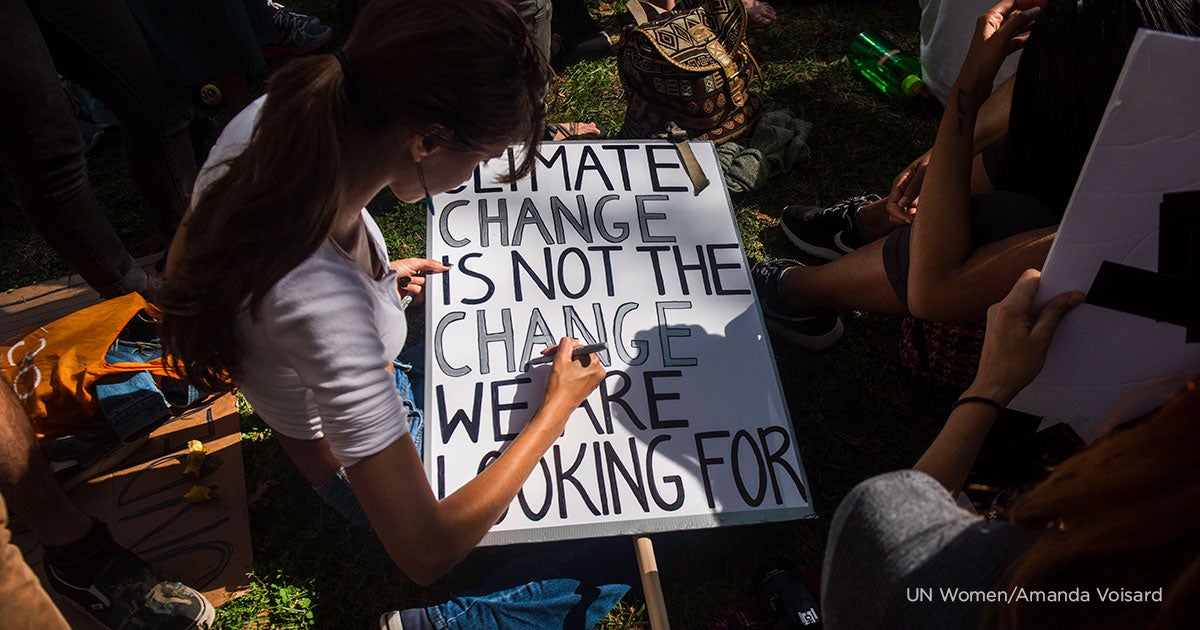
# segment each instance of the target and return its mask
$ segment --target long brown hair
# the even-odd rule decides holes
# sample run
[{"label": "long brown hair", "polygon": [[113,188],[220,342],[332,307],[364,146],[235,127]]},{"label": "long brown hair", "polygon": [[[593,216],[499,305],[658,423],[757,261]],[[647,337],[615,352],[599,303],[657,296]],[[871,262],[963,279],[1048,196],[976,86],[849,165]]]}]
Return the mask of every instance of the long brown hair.
[{"label": "long brown hair", "polygon": [[1050,0],[1034,25],[1023,51],[1016,74],[1009,118],[1009,139],[1012,156],[1003,186],[1035,196],[1060,212],[1064,212],[1139,27],[1192,36],[1200,35],[1200,0]]},{"label": "long brown hair", "polygon": [[530,171],[544,127],[544,91],[549,75],[547,63],[532,41],[527,27],[507,0],[373,0],[363,8],[341,54],[345,65],[334,55],[317,55],[294,60],[272,75],[257,123],[246,149],[220,166],[225,171],[198,195],[184,223],[182,255],[171,266],[168,278],[152,295],[163,315],[162,338],[170,362],[198,385],[223,390],[237,374],[242,351],[237,334],[238,317],[246,309],[254,317],[264,297],[275,283],[315,251],[328,234],[347,193],[344,184],[351,141],[391,124],[418,133],[453,151],[476,151],[507,143],[525,144],[525,157],[510,176],[516,178]]},{"label": "long brown hair", "polygon": [[[1152,416],[1127,429],[1120,429],[1064,463],[1045,481],[1018,499],[1009,515],[1014,523],[1039,533],[1036,542],[1011,565],[996,586],[1009,591],[1015,587],[1041,591],[1083,589],[1089,593],[1090,603],[1017,603],[991,607],[989,624],[1006,628],[1116,627],[1169,628],[1193,626],[1200,613],[1200,390],[1191,382],[1186,391]],[[1162,590],[1162,603],[1102,603],[1096,589]]]}]

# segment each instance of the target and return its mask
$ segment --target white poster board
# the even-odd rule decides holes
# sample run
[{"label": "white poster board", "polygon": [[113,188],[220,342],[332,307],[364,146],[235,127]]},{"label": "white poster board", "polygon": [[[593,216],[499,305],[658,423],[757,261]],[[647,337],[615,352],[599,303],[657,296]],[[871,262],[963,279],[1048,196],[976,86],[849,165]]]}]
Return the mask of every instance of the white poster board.
[{"label": "white poster board", "polygon": [[[1045,417],[1044,425],[1067,421],[1084,439],[1091,441],[1112,424],[1137,417],[1159,406],[1200,368],[1200,343],[1185,343],[1187,329],[1180,325],[1129,312],[1092,304],[1102,264],[1113,263],[1138,270],[1160,273],[1160,209],[1165,193],[1200,190],[1200,80],[1200,40],[1143,29],[1137,34],[1046,263],[1035,308],[1039,308],[1053,296],[1071,290],[1089,292],[1089,300],[1069,315],[1058,329],[1041,376],[1012,402],[1012,408]],[[1200,295],[1183,291],[1175,295],[1150,296],[1194,308]]]},{"label": "white poster board", "polygon": [[452,271],[431,277],[427,286],[426,415],[425,462],[434,492],[443,497],[468,482],[512,440],[541,404],[548,364],[523,371],[525,363],[564,335],[609,346],[600,356],[609,376],[572,416],[565,432],[541,461],[514,502],[481,544],[500,544],[653,532],[813,517],[811,496],[729,201],[712,143],[693,143],[696,157],[713,184],[695,196],[673,146],[664,142],[547,143],[533,175],[513,184],[496,184],[497,175],[507,172],[511,154],[481,166],[464,188],[434,197],[435,215],[429,219],[428,255],[455,265]]}]

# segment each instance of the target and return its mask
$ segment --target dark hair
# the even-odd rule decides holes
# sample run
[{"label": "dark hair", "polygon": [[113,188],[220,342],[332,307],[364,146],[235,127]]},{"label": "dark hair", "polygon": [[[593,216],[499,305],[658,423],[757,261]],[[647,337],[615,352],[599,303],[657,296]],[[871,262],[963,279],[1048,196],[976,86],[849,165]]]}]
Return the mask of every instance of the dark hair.
[{"label": "dark hair", "polygon": [[1009,121],[1009,136],[1012,154],[1011,171],[1006,174],[1005,187],[1030,194],[1060,211],[1065,210],[1138,27],[1189,35],[1200,35],[1200,0],[1050,0],[1034,26],[1020,60],[1015,81]]},{"label": "dark hair", "polygon": [[[199,193],[182,227],[182,255],[169,266],[167,279],[152,295],[162,314],[162,338],[170,363],[197,384],[213,389],[227,388],[229,379],[237,376],[242,351],[236,324],[244,311],[255,317],[260,303],[274,284],[314,252],[327,236],[346,193],[344,183],[351,143],[388,123],[418,133],[453,151],[476,151],[512,143],[525,144],[524,159],[509,176],[514,179],[530,172],[544,127],[544,91],[550,73],[523,20],[506,0],[373,0],[362,9],[342,53],[345,65],[334,55],[317,55],[294,60],[272,75],[257,123],[246,149],[220,166],[225,172]],[[348,78],[342,65],[352,69]]]},{"label": "dark hair", "polygon": [[[1038,534],[1035,543],[1013,562],[997,584],[997,589],[1068,590],[1081,588],[1090,592],[1092,605],[1014,603],[990,607],[987,625],[999,627],[1116,627],[1171,628],[1192,626],[1200,609],[1200,520],[1196,520],[1200,491],[1200,388],[1190,382],[1186,391],[1155,414],[1126,429],[1119,429],[1058,467],[1049,478],[1019,498],[1010,511],[1011,521]],[[1100,603],[1095,588],[1163,589],[1161,604]]]}]

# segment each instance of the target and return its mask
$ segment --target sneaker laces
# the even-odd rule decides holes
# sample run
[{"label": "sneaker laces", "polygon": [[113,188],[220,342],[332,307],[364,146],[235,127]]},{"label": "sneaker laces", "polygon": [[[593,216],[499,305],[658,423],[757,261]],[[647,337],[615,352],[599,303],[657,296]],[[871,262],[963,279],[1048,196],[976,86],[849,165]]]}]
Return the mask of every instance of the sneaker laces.
[{"label": "sneaker laces", "polygon": [[877,194],[865,194],[845,199],[820,212],[820,217],[829,217],[837,220],[842,226],[844,237],[851,247],[859,247],[865,244],[869,240],[856,222],[856,217],[861,208],[882,198]]},{"label": "sneaker laces", "polygon": [[822,212],[837,213],[843,214],[848,217],[859,210],[864,206],[882,199],[879,195],[873,194],[867,194],[852,197],[842,200]]},{"label": "sneaker laces", "polygon": [[280,4],[268,1],[267,5],[275,10],[273,21],[277,28],[285,31],[302,30],[314,19],[310,16],[291,11],[284,6]]},{"label": "sneaker laces", "polygon": [[772,259],[759,261],[751,259],[751,273],[753,281],[757,288],[764,307],[777,313],[789,315],[796,310],[786,304],[782,297],[781,285],[784,274],[791,268],[805,266],[801,263],[791,259]]},{"label": "sneaker laces", "polygon": [[276,11],[273,20],[276,27],[283,31],[288,31],[299,30],[303,28],[304,23],[299,14],[294,13],[281,9]]}]

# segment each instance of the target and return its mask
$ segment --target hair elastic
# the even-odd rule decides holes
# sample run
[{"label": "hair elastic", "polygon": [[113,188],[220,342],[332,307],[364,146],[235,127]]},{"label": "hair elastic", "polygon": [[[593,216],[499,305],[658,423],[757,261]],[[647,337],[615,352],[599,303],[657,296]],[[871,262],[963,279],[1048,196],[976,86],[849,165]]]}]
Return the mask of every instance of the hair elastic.
[{"label": "hair elastic", "polygon": [[953,403],[950,409],[952,411],[965,404],[972,403],[978,403],[986,405],[994,409],[998,414],[1002,414],[1005,410],[1005,406],[998,402],[987,397],[971,396],[966,396],[960,398]]},{"label": "hair elastic", "polygon": [[332,53],[339,63],[343,74],[348,83],[352,73],[352,66],[342,50],[338,49]]},{"label": "hair elastic", "polygon": [[434,204],[431,195],[425,182],[425,179],[423,173],[423,169],[420,161],[416,161],[416,167],[419,181],[425,193],[425,202],[431,216],[434,216]]},{"label": "hair elastic", "polygon": [[338,49],[331,53],[338,62],[343,74],[343,86],[347,99],[360,117],[365,127],[370,130],[380,129],[388,124],[388,115],[380,109],[364,91],[359,77],[354,73],[352,65],[343,50]]}]

